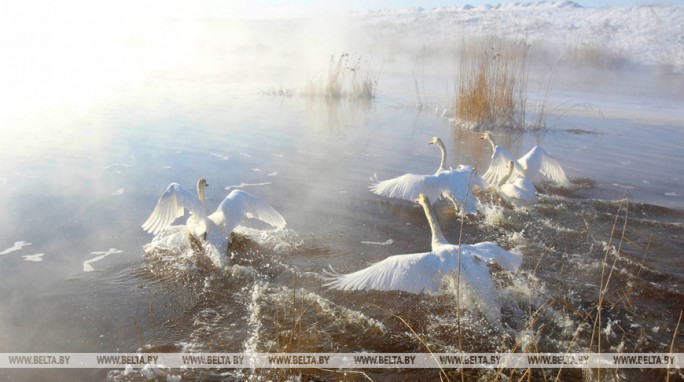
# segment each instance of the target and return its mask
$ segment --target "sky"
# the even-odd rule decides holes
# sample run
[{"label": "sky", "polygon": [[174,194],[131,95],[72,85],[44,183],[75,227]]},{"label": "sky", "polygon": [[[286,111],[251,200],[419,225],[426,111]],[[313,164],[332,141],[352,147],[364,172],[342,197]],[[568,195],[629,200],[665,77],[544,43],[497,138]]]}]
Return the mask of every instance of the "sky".
[{"label": "sky", "polygon": [[[16,22],[19,18],[36,19],[60,19],[107,18],[111,19],[124,18],[134,18],[143,19],[151,17],[242,17],[279,17],[306,14],[331,13],[339,11],[359,11],[384,9],[421,8],[428,9],[439,7],[460,6],[467,4],[475,6],[486,4],[494,5],[502,3],[534,3],[540,0],[254,0],[242,1],[220,0],[198,0],[194,1],[174,0],[120,0],[113,2],[95,2],[88,0],[64,0],[57,2],[46,0],[26,0],[24,1],[0,1],[0,21]],[[582,6],[591,7],[649,5],[655,4],[666,5],[684,5],[684,0],[576,0]]]}]

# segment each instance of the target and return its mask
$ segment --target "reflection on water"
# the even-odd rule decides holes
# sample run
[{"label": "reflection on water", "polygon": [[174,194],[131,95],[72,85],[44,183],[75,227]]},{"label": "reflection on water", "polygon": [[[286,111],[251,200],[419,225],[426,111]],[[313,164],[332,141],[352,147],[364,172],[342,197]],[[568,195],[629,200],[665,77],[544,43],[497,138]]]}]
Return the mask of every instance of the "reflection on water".
[{"label": "reflection on water", "polygon": [[[425,352],[422,344],[397,317],[402,317],[435,352],[457,351],[456,293],[453,278],[446,278],[441,294],[430,296],[393,292],[354,293],[325,290],[318,274],[330,265],[342,272],[354,271],[394,254],[425,252],[430,244],[429,230],[422,211],[409,203],[385,200],[368,192],[369,183],[407,173],[432,174],[439,164],[439,152],[427,143],[432,136],[443,137],[451,165],[470,164],[485,172],[492,148],[478,138],[481,133],[454,128],[434,113],[398,106],[395,99],[381,97],[371,104],[259,96],[258,90],[234,86],[228,81],[157,79],[103,102],[86,103],[78,109],[49,110],[32,119],[9,119],[12,128],[0,130],[0,141],[5,143],[0,162],[2,232],[0,238],[1,352],[99,352],[132,351],[144,346],[191,351],[236,352],[300,351],[315,352]],[[577,190],[544,189],[539,204],[525,211],[489,204],[484,213],[467,219],[463,226],[463,243],[491,240],[524,253],[522,270],[514,275],[492,269],[504,303],[501,323],[490,323],[473,305],[479,302],[466,292],[460,314],[462,342],[467,352],[504,351],[516,346],[529,351],[584,351],[590,346],[592,309],[596,306],[604,258],[616,263],[604,309],[604,349],[661,353],[671,339],[681,303],[684,271],[678,258],[683,236],[681,126],[646,125],[633,121],[565,117],[561,130],[541,134],[499,133],[499,143],[520,157],[538,142],[555,156],[578,185]],[[242,188],[269,201],[289,221],[286,231],[273,232],[245,229],[233,238],[228,250],[231,265],[221,270],[207,265],[191,250],[142,250],[153,239],[139,228],[170,181],[193,185],[199,176],[208,179],[207,204],[217,205],[231,188]],[[461,223],[445,203],[436,203],[439,217],[448,240],[458,243]],[[367,372],[374,379],[435,378],[434,370]],[[63,375],[79,379],[105,379],[105,372],[65,371]],[[45,376],[38,371],[0,371],[0,375],[24,379]],[[186,379],[201,379],[221,371],[186,371]],[[239,380],[253,371],[226,371],[225,378]],[[572,134],[577,127],[590,127],[596,134]],[[625,240],[612,233],[614,224],[620,233],[626,219]],[[311,371],[312,375],[339,377],[335,372]],[[568,379],[581,378],[581,372],[568,370]],[[496,200],[489,194],[481,194],[484,203]]]}]

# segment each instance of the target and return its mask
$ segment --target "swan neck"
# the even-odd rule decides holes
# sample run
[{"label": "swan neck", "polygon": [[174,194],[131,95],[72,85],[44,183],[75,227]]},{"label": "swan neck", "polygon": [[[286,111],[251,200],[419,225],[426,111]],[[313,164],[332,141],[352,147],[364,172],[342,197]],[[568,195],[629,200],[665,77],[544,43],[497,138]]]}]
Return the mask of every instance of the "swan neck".
[{"label": "swan neck", "polygon": [[489,142],[491,146],[493,151],[497,150],[496,149],[496,143],[495,143],[493,138],[490,137],[492,136],[487,136],[486,138],[488,142]]},{"label": "swan neck", "polygon": [[204,204],[206,200],[205,195],[205,188],[202,184],[198,184],[197,188],[198,196],[199,199],[202,204]]},{"label": "swan neck", "polygon": [[447,155],[445,147],[442,141],[438,139],[437,144],[441,152],[441,160],[439,170],[443,170],[446,169],[446,165]]},{"label": "swan neck", "polygon": [[445,238],[441,229],[435,213],[428,203],[421,203],[424,210],[431,230],[432,238],[432,243],[433,249],[435,245],[444,244],[448,243]]}]

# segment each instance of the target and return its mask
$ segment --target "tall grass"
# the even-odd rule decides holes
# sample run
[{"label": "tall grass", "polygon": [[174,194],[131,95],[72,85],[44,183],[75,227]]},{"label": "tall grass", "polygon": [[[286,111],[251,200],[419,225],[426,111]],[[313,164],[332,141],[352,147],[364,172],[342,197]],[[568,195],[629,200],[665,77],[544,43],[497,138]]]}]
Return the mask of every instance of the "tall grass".
[{"label": "tall grass", "polygon": [[529,51],[529,44],[521,41],[517,42],[491,38],[483,42],[464,43],[460,55],[460,59],[457,94],[454,109],[456,117],[463,122],[473,124],[480,127],[499,127],[522,128],[525,124],[525,112],[528,70],[527,69],[527,59]]},{"label": "tall grass", "polygon": [[353,61],[348,53],[344,53],[339,56],[332,55],[329,60],[327,73],[318,81],[312,80],[307,87],[303,90],[302,95],[320,97],[330,100],[338,100],[344,98],[370,100],[376,97],[377,83],[377,79],[372,77],[367,68],[362,67],[362,58],[360,57]]},{"label": "tall grass", "polygon": [[569,48],[565,58],[569,63],[576,67],[594,68],[614,70],[626,68],[632,64],[626,51],[620,51],[610,50],[595,44],[583,44]]}]

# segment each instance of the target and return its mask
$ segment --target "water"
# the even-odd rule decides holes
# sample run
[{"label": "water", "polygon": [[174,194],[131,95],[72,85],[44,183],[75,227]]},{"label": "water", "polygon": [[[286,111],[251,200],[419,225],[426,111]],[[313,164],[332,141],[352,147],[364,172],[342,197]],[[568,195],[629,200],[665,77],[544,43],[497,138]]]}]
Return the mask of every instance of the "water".
[{"label": "water", "polygon": [[[292,351],[315,352],[425,352],[424,346],[396,316],[404,318],[433,351],[457,351],[457,304],[454,282],[447,278],[441,294],[431,296],[392,292],[351,293],[326,290],[319,276],[329,265],[340,272],[352,272],[392,255],[428,251],[430,239],[424,212],[410,203],[385,200],[368,192],[370,182],[408,173],[434,173],[440,153],[426,142],[439,135],[447,146],[450,165],[471,164],[484,171],[492,154],[489,144],[478,139],[480,132],[458,129],[431,110],[416,110],[407,77],[387,75],[382,81],[397,92],[380,93],[375,102],[328,102],[318,99],[261,95],[276,79],[255,81],[229,76],[178,74],[156,75],[114,86],[92,99],[77,91],[63,98],[39,99],[29,114],[31,100],[20,98],[5,114],[0,158],[1,208],[0,257],[0,352],[133,352],[144,345],[162,351],[244,352]],[[682,302],[684,271],[678,256],[684,244],[684,190],[681,119],[657,119],[646,109],[639,118],[602,117],[598,114],[551,114],[559,128],[538,134],[498,132],[499,142],[519,157],[538,142],[558,158],[577,187],[573,192],[546,186],[538,204],[526,211],[512,210],[491,202],[491,195],[480,196],[489,203],[485,212],[464,222],[463,243],[491,240],[524,253],[523,265],[516,275],[493,268],[502,303],[502,323],[489,323],[474,297],[466,292],[460,314],[463,350],[471,352],[505,351],[517,345],[524,351],[566,352],[588,350],[603,264],[615,265],[602,314],[602,350],[667,353]],[[163,250],[146,246],[153,238],[140,228],[169,182],[192,186],[200,176],[208,179],[207,205],[215,208],[231,187],[238,186],[269,201],[289,222],[281,233],[242,228],[229,245],[230,266],[217,270],[198,259],[190,249]],[[1,370],[1,377],[24,380],[56,375],[64,379],[99,380],[120,378],[123,370],[105,371],[75,370]],[[221,378],[238,381],[251,374],[275,377],[270,371],[185,371],[184,379]],[[447,238],[455,244],[459,239],[460,221],[446,203],[435,206]],[[437,378],[436,370],[368,370],[372,379]],[[339,372],[306,371],[314,377],[340,379]],[[627,375],[663,376],[654,371],[619,371]],[[566,379],[583,379],[582,371],[567,370]],[[468,375],[491,376],[486,370],[471,370]],[[10,250],[19,240],[30,244]],[[573,94],[578,101],[592,95]]]}]

